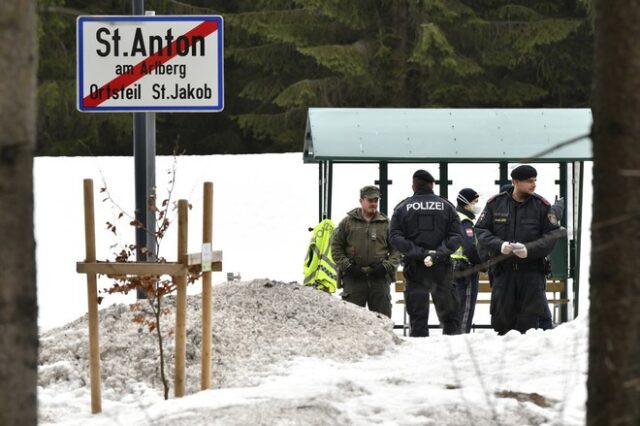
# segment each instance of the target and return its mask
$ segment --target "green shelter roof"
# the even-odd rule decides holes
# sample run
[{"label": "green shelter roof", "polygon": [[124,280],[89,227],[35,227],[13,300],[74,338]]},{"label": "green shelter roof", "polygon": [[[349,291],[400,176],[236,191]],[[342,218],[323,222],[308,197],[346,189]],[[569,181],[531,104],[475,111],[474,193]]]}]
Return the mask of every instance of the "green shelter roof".
[{"label": "green shelter roof", "polygon": [[[303,158],[305,163],[326,161],[361,162],[383,161],[392,162],[522,162],[554,162],[592,160],[591,138],[586,137],[576,142],[562,145],[566,141],[590,134],[592,122],[591,109],[413,109],[333,108],[309,108],[305,134]],[[551,150],[543,155],[538,154]]]}]

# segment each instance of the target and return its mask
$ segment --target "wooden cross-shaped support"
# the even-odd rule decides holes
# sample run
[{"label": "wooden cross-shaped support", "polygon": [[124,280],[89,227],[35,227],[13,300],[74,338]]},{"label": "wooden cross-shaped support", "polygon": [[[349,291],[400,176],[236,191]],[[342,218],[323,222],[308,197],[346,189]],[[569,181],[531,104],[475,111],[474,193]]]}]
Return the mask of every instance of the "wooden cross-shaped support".
[{"label": "wooden cross-shaped support", "polygon": [[222,251],[211,251],[212,209],[213,185],[209,182],[205,183],[204,192],[203,252],[192,255],[187,254],[188,216],[188,203],[185,199],[178,202],[178,244],[177,254],[178,262],[150,263],[97,262],[95,252],[95,224],[93,190],[93,180],[84,179],[85,219],[86,261],[77,263],[77,272],[87,274],[89,323],[91,399],[92,413],[101,413],[101,391],[98,316],[97,273],[109,276],[136,275],[170,275],[176,285],[175,376],[174,393],[177,398],[185,395],[186,325],[186,296],[187,276],[189,271],[196,272],[203,271],[202,367],[201,388],[206,389],[210,387],[211,361],[211,271],[222,271]]}]

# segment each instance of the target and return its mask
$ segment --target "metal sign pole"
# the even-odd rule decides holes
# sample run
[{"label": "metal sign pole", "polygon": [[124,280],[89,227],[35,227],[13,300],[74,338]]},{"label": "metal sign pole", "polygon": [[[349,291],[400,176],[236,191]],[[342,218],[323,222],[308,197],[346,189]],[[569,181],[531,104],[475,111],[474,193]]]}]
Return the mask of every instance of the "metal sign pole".
[{"label": "metal sign pole", "polygon": [[[155,151],[156,145],[155,136],[156,132],[155,113],[145,112],[141,113],[133,113],[134,164],[135,184],[135,217],[143,226],[136,229],[136,245],[138,249],[136,253],[136,261],[155,260],[157,253],[157,242],[155,236],[156,225],[155,212],[148,208],[150,197],[155,195]],[[144,15],[144,0],[132,0],[132,15]],[[137,299],[147,298],[145,292],[137,289]],[[144,247],[149,251],[143,252],[139,249]]]}]

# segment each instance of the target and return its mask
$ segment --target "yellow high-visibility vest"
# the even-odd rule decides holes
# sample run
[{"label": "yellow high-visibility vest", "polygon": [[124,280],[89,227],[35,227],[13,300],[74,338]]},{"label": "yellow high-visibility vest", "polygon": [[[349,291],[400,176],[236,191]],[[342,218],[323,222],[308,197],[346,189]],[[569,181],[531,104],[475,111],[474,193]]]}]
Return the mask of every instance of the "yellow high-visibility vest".
[{"label": "yellow high-visibility vest", "polygon": [[336,292],[337,280],[337,267],[333,260],[331,253],[331,243],[333,231],[336,227],[330,219],[325,219],[318,224],[313,230],[311,239],[304,263],[304,286],[311,286],[332,293]]},{"label": "yellow high-visibility vest", "polygon": [[[464,254],[464,249],[463,245],[460,245],[455,252],[449,256],[453,259],[460,259],[464,260],[468,262],[469,261],[468,257]],[[459,217],[461,222],[464,220],[468,220],[473,222],[471,218],[465,214],[458,211],[456,211]],[[477,243],[477,239],[476,237],[476,241]]]}]

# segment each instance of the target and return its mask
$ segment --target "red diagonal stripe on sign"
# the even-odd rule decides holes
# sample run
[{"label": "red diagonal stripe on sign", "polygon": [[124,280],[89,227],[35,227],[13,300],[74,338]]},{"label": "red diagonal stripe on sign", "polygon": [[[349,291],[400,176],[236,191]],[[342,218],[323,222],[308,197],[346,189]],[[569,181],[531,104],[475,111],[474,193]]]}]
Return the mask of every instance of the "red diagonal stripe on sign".
[{"label": "red diagonal stripe on sign", "polygon": [[[132,72],[125,75],[121,75],[108,82],[99,89],[103,95],[107,93],[108,86],[112,95],[114,88],[126,87],[134,83],[147,74],[142,74],[141,70],[144,64],[147,69],[157,61],[162,64],[168,61],[177,55],[176,45],[178,37],[174,41],[160,52],[155,53],[134,66]],[[183,35],[183,37],[187,37],[188,41],[188,47],[191,47],[191,36],[198,36],[206,37],[216,31],[218,27],[217,21],[205,21]],[[108,97],[93,99],[88,94],[83,100],[83,107],[96,107],[110,98]],[[171,51],[170,55],[167,53]]]}]

